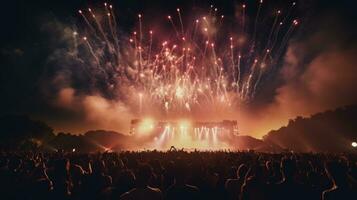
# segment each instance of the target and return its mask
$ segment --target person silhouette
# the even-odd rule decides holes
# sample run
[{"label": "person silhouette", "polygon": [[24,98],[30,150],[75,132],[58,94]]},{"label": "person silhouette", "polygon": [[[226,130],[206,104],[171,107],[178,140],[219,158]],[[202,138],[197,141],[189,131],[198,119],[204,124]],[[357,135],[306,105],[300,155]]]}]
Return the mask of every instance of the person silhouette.
[{"label": "person silhouette", "polygon": [[122,200],[162,200],[163,196],[161,190],[157,188],[154,188],[149,186],[149,182],[152,176],[153,172],[151,167],[147,164],[142,164],[138,166],[138,170],[135,174],[136,182],[136,187],[133,189],[121,195],[120,198]]},{"label": "person silhouette", "polygon": [[240,197],[241,200],[260,200],[269,199],[268,190],[268,186],[266,183],[264,176],[263,170],[263,166],[261,166],[257,164],[256,164],[250,168],[246,174],[244,183],[241,188],[241,192]]},{"label": "person silhouette", "polygon": [[187,168],[182,160],[178,160],[174,168],[174,184],[173,184],[167,189],[167,193],[165,199],[170,200],[177,200],[182,199],[191,200],[200,199],[199,196],[199,191],[198,187],[191,185],[187,184],[186,182],[187,174],[185,170],[187,169]]},{"label": "person silhouette", "polygon": [[308,189],[302,184],[295,180],[295,176],[299,174],[297,174],[297,169],[296,160],[292,158],[282,158],[281,161],[280,168],[282,176],[282,180],[276,184],[275,183],[275,188],[273,188],[273,195],[274,199],[298,199],[300,200],[306,198],[308,195]]},{"label": "person silhouette", "polygon": [[236,178],[232,179],[227,179],[227,181],[225,183],[225,188],[228,194],[228,198],[233,200],[234,199],[238,199],[240,194],[241,188],[242,184],[243,185],[248,168],[245,164],[241,164],[238,169],[236,173]]},{"label": "person silhouette", "polygon": [[324,191],[323,190],[322,196],[322,200],[329,200],[342,199],[346,200],[351,199],[356,199],[356,192],[351,189],[349,185],[347,173],[348,167],[347,169],[347,164],[346,164],[341,161],[332,161],[325,163],[325,170],[327,175],[331,181],[332,182],[332,186],[331,188]]},{"label": "person silhouette", "polygon": [[71,195],[71,187],[72,185],[69,172],[70,167],[70,163],[68,159],[60,159],[55,161],[53,173],[52,177],[53,186],[52,195],[51,199],[70,199]]}]

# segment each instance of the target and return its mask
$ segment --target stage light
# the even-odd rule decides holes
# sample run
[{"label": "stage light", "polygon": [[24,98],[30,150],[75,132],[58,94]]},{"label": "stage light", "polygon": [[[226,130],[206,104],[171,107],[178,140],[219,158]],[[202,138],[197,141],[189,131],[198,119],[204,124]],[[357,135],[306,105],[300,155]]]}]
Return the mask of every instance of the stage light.
[{"label": "stage light", "polygon": [[179,127],[182,129],[188,129],[191,125],[190,121],[186,120],[182,120],[178,122]]},{"label": "stage light", "polygon": [[75,152],[77,150],[74,148],[73,147],[72,152]]},{"label": "stage light", "polygon": [[138,127],[138,133],[141,134],[147,134],[152,132],[154,128],[155,124],[154,120],[150,118],[147,118],[143,119],[140,123]]},{"label": "stage light", "polygon": [[357,142],[352,142],[351,144],[353,148],[356,148],[357,146]]}]

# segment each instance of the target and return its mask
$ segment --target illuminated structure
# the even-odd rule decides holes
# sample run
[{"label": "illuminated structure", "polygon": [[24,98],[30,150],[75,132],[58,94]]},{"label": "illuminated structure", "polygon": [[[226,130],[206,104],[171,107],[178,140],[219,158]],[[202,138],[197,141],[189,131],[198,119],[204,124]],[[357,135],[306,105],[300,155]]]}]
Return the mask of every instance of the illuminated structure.
[{"label": "illuminated structure", "polygon": [[238,134],[237,121],[224,120],[220,122],[193,122],[188,120],[168,121],[156,121],[147,118],[145,119],[135,119],[131,121],[131,125],[130,134],[138,138],[138,141],[143,140],[152,144],[147,148],[166,149],[172,146],[188,148],[213,149],[219,149],[228,147],[229,142],[236,138]]},{"label": "illuminated structure", "polygon": [[182,120],[184,121],[176,121],[172,122],[166,121],[158,121],[156,122],[150,119],[132,119],[131,122],[130,135],[143,134],[154,134],[166,132],[170,132],[174,134],[177,133],[187,133],[196,135],[205,134],[213,134],[238,135],[238,128],[236,120],[224,120],[220,122],[193,122]]}]

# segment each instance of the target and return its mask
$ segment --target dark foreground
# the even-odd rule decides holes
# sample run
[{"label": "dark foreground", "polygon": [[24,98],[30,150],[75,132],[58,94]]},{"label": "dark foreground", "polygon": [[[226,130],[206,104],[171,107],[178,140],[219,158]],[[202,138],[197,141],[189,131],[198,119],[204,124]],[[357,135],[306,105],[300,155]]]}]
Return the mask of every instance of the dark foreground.
[{"label": "dark foreground", "polygon": [[132,152],[92,154],[58,153],[2,152],[0,160],[0,178],[1,184],[0,199],[152,199],[241,199],[245,200],[276,199],[356,199],[357,159],[356,155],[308,154],[268,154],[249,152],[191,152],[175,151],[161,152],[152,151],[148,152]]}]

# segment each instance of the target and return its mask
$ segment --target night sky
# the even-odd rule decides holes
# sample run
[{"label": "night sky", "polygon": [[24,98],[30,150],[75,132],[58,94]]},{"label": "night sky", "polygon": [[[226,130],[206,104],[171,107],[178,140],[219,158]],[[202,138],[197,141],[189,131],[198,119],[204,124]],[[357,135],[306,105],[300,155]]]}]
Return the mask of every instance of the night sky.
[{"label": "night sky", "polygon": [[[256,97],[239,116],[242,131],[246,134],[260,137],[271,129],[285,125],[289,119],[300,115],[307,116],[312,114],[341,106],[357,103],[357,68],[356,64],[357,58],[357,22],[356,2],[352,0],[330,1],[322,0],[314,1],[296,1],[299,9],[294,13],[302,23],[291,39],[284,57],[275,75],[265,82],[265,86],[259,92]],[[78,102],[63,106],[63,102],[58,95],[62,88],[53,85],[54,75],[61,66],[52,60],[69,44],[65,35],[67,29],[82,26],[83,22],[78,14],[78,9],[95,8],[102,5],[105,1],[86,1],[82,0],[70,1],[35,1],[16,0],[2,2],[1,20],[0,55],[1,68],[0,83],[0,115],[13,114],[23,114],[47,122],[58,131],[68,131],[79,133],[91,129],[114,129],[125,133],[127,127],[128,119],[124,120],[120,116],[117,120],[111,115],[112,109],[101,110],[98,117],[93,117],[93,112],[98,113],[93,106]],[[126,32],[132,31],[137,13],[142,13],[146,16],[150,16],[150,24],[160,23],[160,17],[174,12],[178,6],[188,13],[198,8],[207,7],[212,4],[219,8],[222,13],[227,16],[234,16],[235,6],[243,1],[204,1],[130,0],[116,0],[107,2],[112,3],[118,12],[121,31]],[[286,1],[265,0],[270,7],[283,7]],[[255,5],[255,1],[246,0],[247,5]],[[119,111],[113,111],[114,115],[121,115]],[[79,105],[80,109],[73,109]]]}]

